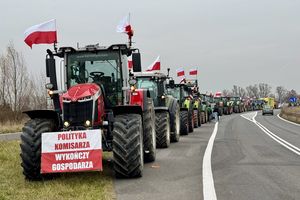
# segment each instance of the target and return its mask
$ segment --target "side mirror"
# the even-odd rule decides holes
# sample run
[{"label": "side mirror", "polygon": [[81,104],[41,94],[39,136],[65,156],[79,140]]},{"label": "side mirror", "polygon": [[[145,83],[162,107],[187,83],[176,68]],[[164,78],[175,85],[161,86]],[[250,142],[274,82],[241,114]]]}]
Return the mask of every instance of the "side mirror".
[{"label": "side mirror", "polygon": [[54,71],[52,70],[55,69],[55,59],[52,57],[53,58],[49,57],[51,58],[46,58],[46,76],[49,77],[53,74],[50,74]]},{"label": "side mirror", "polygon": [[139,72],[143,71],[141,69],[141,58],[140,53],[132,53],[133,70],[133,72]]},{"label": "side mirror", "polygon": [[174,88],[175,87],[175,83],[174,80],[169,80],[169,84],[170,88]]}]

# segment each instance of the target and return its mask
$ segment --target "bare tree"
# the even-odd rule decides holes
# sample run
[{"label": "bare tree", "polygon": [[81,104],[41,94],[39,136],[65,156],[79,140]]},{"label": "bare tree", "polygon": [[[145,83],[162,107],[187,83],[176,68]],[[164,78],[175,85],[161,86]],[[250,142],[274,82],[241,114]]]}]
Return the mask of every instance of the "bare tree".
[{"label": "bare tree", "polygon": [[232,96],[232,92],[229,90],[225,89],[222,91],[222,95],[225,96]]},{"label": "bare tree", "polygon": [[271,92],[271,88],[272,88],[271,86],[265,83],[259,83],[259,95],[261,98],[266,97],[268,97],[269,96]]},{"label": "bare tree", "polygon": [[288,92],[283,86],[279,86],[277,87],[276,88],[276,95],[277,93],[279,103],[282,103],[284,100]]},{"label": "bare tree", "polygon": [[1,85],[0,92],[0,104],[3,104],[5,106],[7,103],[7,93],[10,91],[6,90],[8,83],[8,75],[9,69],[7,65],[7,60],[5,56],[3,55],[1,55],[0,58],[0,87]]},{"label": "bare tree", "polygon": [[246,87],[247,94],[248,96],[254,98],[252,97],[257,98],[259,97],[259,90],[257,84],[253,85],[250,85]]},{"label": "bare tree", "polygon": [[27,106],[28,102],[27,102],[23,100],[27,98],[25,97],[31,94],[30,90],[32,90],[31,86],[27,69],[23,55],[15,49],[14,45],[11,41],[7,47],[7,57],[6,55],[7,63],[8,67],[11,69],[9,74],[8,75],[8,79],[9,85],[8,90],[12,91],[10,95],[9,93],[11,107],[15,112],[23,110],[23,108]]}]

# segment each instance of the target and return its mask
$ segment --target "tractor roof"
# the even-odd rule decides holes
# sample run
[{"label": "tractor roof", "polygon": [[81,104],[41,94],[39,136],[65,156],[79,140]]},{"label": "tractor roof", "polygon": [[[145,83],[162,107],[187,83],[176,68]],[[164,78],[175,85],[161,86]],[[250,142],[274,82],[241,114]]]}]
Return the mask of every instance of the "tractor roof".
[{"label": "tractor roof", "polygon": [[93,45],[87,45],[84,47],[79,47],[76,49],[72,47],[61,47],[59,48],[57,53],[53,52],[53,54],[58,56],[61,57],[62,57],[64,53],[84,52],[91,51],[89,52],[98,51],[105,51],[110,50],[112,51],[117,50],[121,50],[123,54],[129,54],[132,50],[136,50],[134,49],[130,49],[130,47],[128,45],[124,44],[115,44],[108,46],[99,46],[99,44],[95,44]]},{"label": "tractor roof", "polygon": [[166,78],[168,77],[164,74],[159,72],[135,72],[133,73],[135,77],[153,77],[162,78]]}]

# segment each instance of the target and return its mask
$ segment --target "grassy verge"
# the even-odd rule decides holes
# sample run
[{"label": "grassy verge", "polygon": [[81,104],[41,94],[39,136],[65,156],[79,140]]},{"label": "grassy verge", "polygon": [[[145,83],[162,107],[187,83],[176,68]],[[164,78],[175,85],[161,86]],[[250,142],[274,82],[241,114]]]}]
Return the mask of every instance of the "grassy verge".
[{"label": "grassy verge", "polygon": [[286,119],[287,120],[297,123],[299,123],[300,125],[300,106],[296,107],[285,107],[281,109],[280,116]]},{"label": "grassy verge", "polygon": [[[20,164],[20,155],[19,141],[13,141],[11,142],[0,142],[0,200],[12,199],[15,200],[31,199],[50,200],[67,200],[71,199],[82,200],[92,199],[103,200],[115,199],[115,196],[113,186],[113,176],[111,171],[104,162],[104,172],[66,173],[52,180],[37,182],[30,182],[25,180],[22,171]],[[108,160],[111,154],[104,154],[105,160]]]},{"label": "grassy verge", "polygon": [[9,122],[5,123],[0,123],[0,134],[6,133],[10,133],[21,132],[22,128],[24,124],[25,123],[12,123]]}]

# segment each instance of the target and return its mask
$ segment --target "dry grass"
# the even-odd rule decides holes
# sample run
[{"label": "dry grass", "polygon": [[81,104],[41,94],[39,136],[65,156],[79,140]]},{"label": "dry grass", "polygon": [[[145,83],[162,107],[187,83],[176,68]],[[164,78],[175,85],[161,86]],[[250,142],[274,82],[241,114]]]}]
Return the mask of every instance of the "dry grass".
[{"label": "dry grass", "polygon": [[0,123],[0,134],[3,133],[10,133],[21,132],[22,128],[24,124],[23,122],[6,122],[4,123]]},{"label": "dry grass", "polygon": [[[66,200],[70,199],[83,200],[91,199],[104,200],[115,199],[115,196],[113,186],[113,176],[111,171],[105,163],[103,172],[94,172],[72,173],[64,174],[52,180],[37,182],[30,182],[25,180],[22,174],[22,169],[20,165],[20,150],[18,141],[13,141],[11,142],[0,142],[0,200],[11,200],[9,199],[17,200],[30,199],[53,200]],[[112,155],[110,154],[105,154],[106,160]]]},{"label": "dry grass", "polygon": [[296,106],[298,107],[289,107],[283,108],[286,110],[284,111],[290,113],[299,114],[300,116],[300,106]]}]

